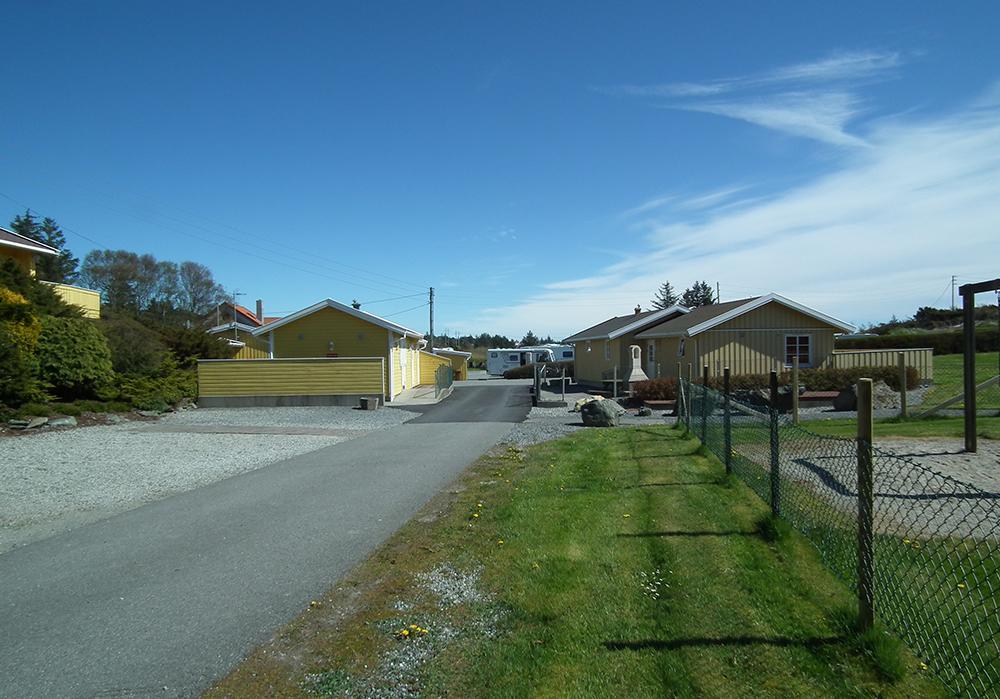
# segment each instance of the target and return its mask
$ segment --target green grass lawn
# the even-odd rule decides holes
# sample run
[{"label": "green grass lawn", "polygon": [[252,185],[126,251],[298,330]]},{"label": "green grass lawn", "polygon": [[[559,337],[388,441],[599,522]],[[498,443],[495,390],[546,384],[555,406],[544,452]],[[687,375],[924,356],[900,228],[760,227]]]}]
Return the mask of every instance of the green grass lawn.
[{"label": "green grass lawn", "polygon": [[[925,418],[876,420],[874,427],[874,435],[876,439],[884,437],[942,438],[962,439],[964,435],[964,423],[962,417],[931,417]],[[857,434],[857,421],[853,419],[805,420],[800,425],[805,429],[820,435],[854,438]],[[978,436],[988,439],[1000,439],[1000,417],[988,417],[978,416],[977,421]]]},{"label": "green grass lawn", "polygon": [[[964,372],[963,355],[958,354],[938,355],[933,356],[934,383],[924,396],[923,404],[917,409],[923,409],[933,407],[963,392],[963,380]],[[977,385],[998,374],[998,353],[994,352],[976,354],[976,381]],[[978,397],[977,408],[1000,408],[1000,388],[994,386],[981,392]],[[957,409],[963,407],[961,402],[950,407]]]},{"label": "green grass lawn", "polygon": [[[767,506],[739,480],[725,477],[722,466],[677,430],[659,427],[587,431],[522,452],[513,449],[482,458],[448,493],[444,493],[349,576],[214,689],[208,696],[302,696],[306,692],[351,695],[386,687],[433,696],[826,697],[949,696],[898,641],[880,631],[861,638],[852,629],[853,595],[822,563],[814,546],[782,524],[770,521]],[[420,577],[444,564],[471,577],[483,596],[446,605],[428,592]],[[401,641],[396,632],[412,624],[429,631]],[[391,675],[416,657],[419,661],[402,680]]]}]

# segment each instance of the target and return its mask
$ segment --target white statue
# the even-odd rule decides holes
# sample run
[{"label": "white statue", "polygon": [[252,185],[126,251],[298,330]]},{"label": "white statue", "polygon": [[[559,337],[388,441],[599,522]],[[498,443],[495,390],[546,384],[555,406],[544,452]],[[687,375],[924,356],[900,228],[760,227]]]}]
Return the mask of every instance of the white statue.
[{"label": "white statue", "polygon": [[649,380],[649,377],[646,375],[641,366],[641,348],[637,345],[630,345],[631,367],[628,369],[624,378],[624,382],[629,385],[633,384],[637,382]]}]

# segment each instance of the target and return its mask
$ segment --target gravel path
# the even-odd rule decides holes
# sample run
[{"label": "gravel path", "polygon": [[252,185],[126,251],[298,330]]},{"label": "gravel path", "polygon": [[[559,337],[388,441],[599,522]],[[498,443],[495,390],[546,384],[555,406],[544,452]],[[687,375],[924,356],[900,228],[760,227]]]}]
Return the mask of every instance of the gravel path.
[{"label": "gravel path", "polygon": [[[160,499],[327,446],[373,430],[394,427],[418,415],[388,408],[369,412],[340,407],[228,409],[196,410],[168,415],[156,422],[137,422],[17,435],[2,439],[3,460],[0,464],[0,552]],[[256,427],[287,432],[275,434],[249,434],[247,429]],[[329,434],[295,434],[296,429],[329,429]],[[155,431],[169,426],[171,433]]]}]

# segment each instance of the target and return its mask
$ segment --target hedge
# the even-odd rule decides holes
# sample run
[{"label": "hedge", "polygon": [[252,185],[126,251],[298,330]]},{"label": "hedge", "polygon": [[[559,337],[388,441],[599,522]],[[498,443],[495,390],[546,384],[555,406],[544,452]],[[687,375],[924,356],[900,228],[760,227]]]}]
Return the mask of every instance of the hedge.
[{"label": "hedge", "polygon": [[[853,367],[849,368],[832,368],[802,369],[799,373],[799,383],[808,390],[819,391],[838,391],[847,389],[855,385],[860,378],[872,378],[875,382],[882,381],[895,390],[899,390],[899,376],[897,367]],[[740,391],[770,388],[770,374],[747,374],[731,376],[731,390]],[[906,371],[907,390],[915,388],[920,384],[920,375],[915,367],[907,366]],[[709,386],[720,391],[723,386],[723,377],[717,376],[709,379]],[[778,375],[779,385],[786,386],[791,383],[791,372],[783,372]]]},{"label": "hedge", "polygon": [[672,377],[663,377],[635,383],[634,385],[634,393],[640,399],[646,401],[654,401],[675,400],[677,397],[677,379]]},{"label": "hedge", "polygon": [[42,328],[36,350],[39,368],[38,374],[45,387],[64,399],[93,398],[113,384],[114,378],[110,349],[103,335],[91,321],[79,318],[64,318],[44,315],[41,319]]},{"label": "hedge", "polygon": [[[506,379],[516,379],[533,378],[535,364],[531,363],[510,369],[504,372],[503,377]],[[565,361],[546,363],[545,364],[549,376],[559,376],[564,368],[568,377],[574,377],[574,361]]]}]

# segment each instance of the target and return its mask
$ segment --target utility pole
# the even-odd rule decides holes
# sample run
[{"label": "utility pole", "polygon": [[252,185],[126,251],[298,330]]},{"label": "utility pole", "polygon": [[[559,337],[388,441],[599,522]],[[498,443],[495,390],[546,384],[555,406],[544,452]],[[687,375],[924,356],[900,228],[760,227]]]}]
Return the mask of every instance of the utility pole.
[{"label": "utility pole", "polygon": [[[234,324],[238,322],[237,314],[237,310],[238,296],[245,295],[237,290],[233,290],[233,320]],[[238,339],[238,329],[234,326],[234,337]]]},{"label": "utility pole", "polygon": [[429,338],[428,349],[433,352],[434,344],[434,288],[430,286],[429,291]]},{"label": "utility pole", "polygon": [[716,287],[716,303],[720,303],[721,301],[720,283],[717,280]]},{"label": "utility pole", "polygon": [[951,281],[951,309],[952,311],[956,310],[956,300],[955,296],[956,290],[956,276],[952,274]]}]

